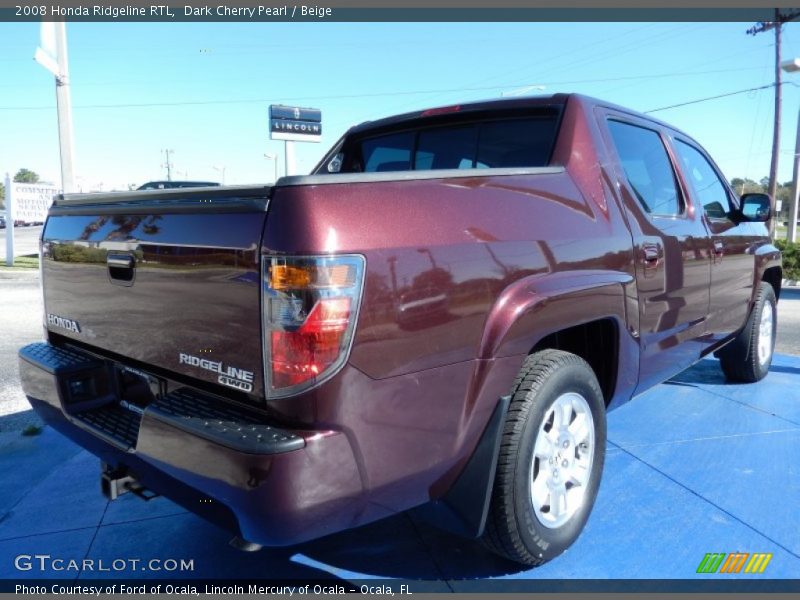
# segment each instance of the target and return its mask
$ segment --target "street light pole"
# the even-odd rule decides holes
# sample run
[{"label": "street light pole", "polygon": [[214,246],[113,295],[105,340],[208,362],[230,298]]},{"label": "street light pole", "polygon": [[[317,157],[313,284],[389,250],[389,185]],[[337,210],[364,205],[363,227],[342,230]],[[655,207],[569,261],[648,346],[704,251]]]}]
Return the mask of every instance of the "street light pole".
[{"label": "street light pole", "polygon": [[276,183],[278,179],[278,158],[277,154],[265,153],[263,156],[268,160],[273,161],[274,169],[274,178],[273,183]]},{"label": "street light pole", "polygon": [[166,161],[164,165],[166,169],[167,177],[167,181],[172,181],[171,177],[172,175],[172,164],[170,160],[170,154],[174,154],[174,150],[168,149],[164,149],[163,151],[165,155],[165,161]]},{"label": "street light pole", "polygon": [[[798,117],[794,160],[792,192],[790,200],[789,211],[789,218],[787,226],[787,240],[791,242],[795,242],[797,238],[797,229],[798,203],[800,200],[800,110],[798,110]],[[784,62],[781,66],[784,71],[791,73],[800,71],[800,58],[796,58]]]},{"label": "street light pole", "polygon": [[224,186],[226,182],[225,174],[226,172],[226,166],[222,165],[224,166],[213,166],[212,168],[218,172],[221,173],[222,179],[222,185]]},{"label": "street light pole", "polygon": [[787,228],[787,240],[791,242],[795,242],[797,237],[797,227],[798,203],[800,199],[800,110],[798,110],[798,121],[794,157],[793,181],[789,209],[789,220]]}]

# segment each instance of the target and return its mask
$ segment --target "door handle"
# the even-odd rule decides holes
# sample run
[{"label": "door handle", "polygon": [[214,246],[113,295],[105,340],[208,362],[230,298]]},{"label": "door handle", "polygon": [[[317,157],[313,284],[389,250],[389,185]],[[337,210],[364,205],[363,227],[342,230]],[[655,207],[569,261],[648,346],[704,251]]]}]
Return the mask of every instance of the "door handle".
[{"label": "door handle", "polygon": [[643,256],[643,261],[646,267],[652,268],[657,266],[663,255],[661,245],[656,243],[647,243],[642,246]]}]

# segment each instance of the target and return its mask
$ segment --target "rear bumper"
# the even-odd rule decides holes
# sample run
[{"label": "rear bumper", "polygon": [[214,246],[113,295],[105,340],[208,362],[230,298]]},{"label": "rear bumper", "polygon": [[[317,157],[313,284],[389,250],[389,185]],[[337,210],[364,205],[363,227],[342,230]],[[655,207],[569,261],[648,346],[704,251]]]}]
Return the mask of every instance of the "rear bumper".
[{"label": "rear bumper", "polygon": [[277,427],[260,414],[186,387],[171,389],[142,411],[121,406],[110,375],[113,364],[78,351],[58,348],[44,342],[20,349],[20,372],[23,390],[36,410],[46,422],[112,466],[124,466],[145,486],[250,541],[272,546],[291,545],[354,526],[362,510],[364,493],[354,455],[346,436],[336,431],[292,431]]}]

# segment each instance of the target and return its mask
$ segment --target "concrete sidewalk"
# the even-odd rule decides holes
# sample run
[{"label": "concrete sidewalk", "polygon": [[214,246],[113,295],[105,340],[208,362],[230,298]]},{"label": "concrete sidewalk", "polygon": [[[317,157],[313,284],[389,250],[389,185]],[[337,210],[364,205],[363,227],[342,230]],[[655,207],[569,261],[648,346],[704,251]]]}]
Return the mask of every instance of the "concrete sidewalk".
[{"label": "concrete sidewalk", "polygon": [[[49,428],[36,437],[23,437],[17,431],[0,434],[0,578],[191,577],[195,578],[342,579],[395,578],[426,581],[411,590],[490,591],[489,578],[516,579],[519,591],[535,590],[535,579],[604,578],[686,579],[721,576],[694,573],[706,552],[769,552],[774,553],[763,578],[800,578],[800,470],[796,467],[800,451],[800,357],[776,355],[770,375],[758,385],[726,384],[715,360],[706,360],[681,375],[643,395],[609,415],[609,443],[604,477],[596,506],[584,534],[563,556],[537,569],[525,569],[492,555],[476,543],[457,538],[403,515],[292,548],[270,549],[247,555],[227,546],[229,535],[160,497],[147,503],[129,494],[110,504],[99,494],[99,461]],[[194,560],[194,572],[144,571],[130,568],[120,572],[17,571],[13,565],[16,555],[40,553],[67,559],[154,559]]]}]

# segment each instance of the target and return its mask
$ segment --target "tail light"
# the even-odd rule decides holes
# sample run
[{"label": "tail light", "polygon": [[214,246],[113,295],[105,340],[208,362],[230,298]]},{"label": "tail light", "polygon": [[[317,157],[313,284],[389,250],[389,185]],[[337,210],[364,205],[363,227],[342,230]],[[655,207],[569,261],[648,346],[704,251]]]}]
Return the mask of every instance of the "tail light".
[{"label": "tail light", "polygon": [[346,362],[354,332],[363,285],[365,259],[360,255],[329,257],[265,257],[262,264],[263,294],[263,309],[266,395],[270,398],[286,397],[314,387],[334,375]]}]

